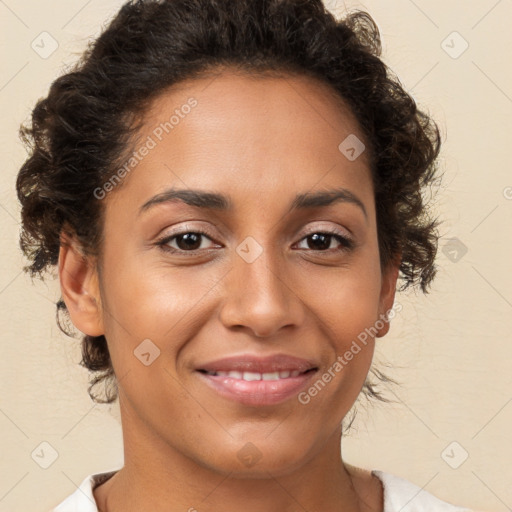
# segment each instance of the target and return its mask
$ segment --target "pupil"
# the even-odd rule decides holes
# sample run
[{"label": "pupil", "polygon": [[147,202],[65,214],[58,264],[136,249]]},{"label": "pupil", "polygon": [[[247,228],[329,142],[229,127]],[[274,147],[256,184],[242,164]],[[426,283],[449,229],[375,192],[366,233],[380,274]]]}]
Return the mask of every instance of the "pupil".
[{"label": "pupil", "polygon": [[[314,234],[307,238],[309,238],[316,242],[320,241],[318,240],[323,240],[324,243],[321,243],[319,247],[318,243],[315,248],[315,245],[313,248],[324,250],[329,248],[331,235],[319,234]],[[310,245],[308,242],[308,246]]]},{"label": "pupil", "polygon": [[[197,233],[186,233],[177,237],[176,242],[180,249],[193,249],[191,250],[197,249],[200,245],[200,239],[201,235]],[[185,244],[180,244],[180,240],[185,241]]]}]

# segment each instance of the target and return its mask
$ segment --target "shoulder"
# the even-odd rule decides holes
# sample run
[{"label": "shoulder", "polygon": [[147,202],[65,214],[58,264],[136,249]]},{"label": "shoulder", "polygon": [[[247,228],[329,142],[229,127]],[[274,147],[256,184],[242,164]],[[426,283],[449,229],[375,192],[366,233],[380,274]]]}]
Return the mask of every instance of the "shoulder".
[{"label": "shoulder", "polygon": [[48,512],[98,512],[97,504],[96,503],[93,492],[94,488],[104,482],[116,473],[117,469],[111,471],[89,475],[83,480],[78,488],[62,502],[56,507]]},{"label": "shoulder", "polygon": [[372,470],[372,474],[379,478],[382,482],[384,494],[384,508],[383,512],[394,512],[400,510],[400,512],[430,512],[434,510],[437,512],[477,512],[464,507],[456,506],[452,504],[441,500],[415,484],[403,478],[393,474],[379,470]]}]

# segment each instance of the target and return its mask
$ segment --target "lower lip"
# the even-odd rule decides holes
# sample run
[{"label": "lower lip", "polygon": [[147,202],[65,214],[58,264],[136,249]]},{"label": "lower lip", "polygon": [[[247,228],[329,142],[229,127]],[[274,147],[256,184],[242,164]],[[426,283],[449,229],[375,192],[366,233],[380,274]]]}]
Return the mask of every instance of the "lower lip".
[{"label": "lower lip", "polygon": [[317,371],[308,371],[310,372],[293,377],[275,380],[269,380],[247,381],[224,376],[217,376],[205,374],[201,372],[197,372],[200,377],[212,388],[222,396],[231,400],[247,405],[257,406],[272,405],[283,402],[299,393]]}]

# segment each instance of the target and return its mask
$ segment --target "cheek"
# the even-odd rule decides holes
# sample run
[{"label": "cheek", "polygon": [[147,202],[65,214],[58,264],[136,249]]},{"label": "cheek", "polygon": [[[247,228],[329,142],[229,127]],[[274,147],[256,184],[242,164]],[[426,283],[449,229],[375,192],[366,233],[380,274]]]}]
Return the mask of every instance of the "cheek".
[{"label": "cheek", "polygon": [[337,347],[341,350],[367,328],[373,325],[378,318],[381,279],[379,263],[363,264],[359,261],[352,266],[344,268],[333,269],[327,273],[324,269],[309,273],[308,280],[302,283],[305,299],[315,313],[318,328],[323,329],[325,336],[329,339],[334,339]]},{"label": "cheek", "polygon": [[359,282],[347,284],[341,289],[329,301],[329,310],[330,324],[336,337],[338,352],[343,351],[354,341],[361,338],[361,334],[374,325],[378,317],[378,291],[374,286],[364,287]]},{"label": "cheek", "polygon": [[322,332],[323,338],[330,341],[331,349],[326,367],[330,370],[324,379],[334,383],[334,388],[349,387],[357,394],[366,377],[372,361],[375,335],[380,326],[379,319],[380,279],[380,266],[377,258],[368,252],[368,257],[354,260],[354,265],[336,269],[331,272],[317,272],[309,282],[306,295],[314,317],[315,327]]},{"label": "cheek", "polygon": [[171,361],[184,343],[192,337],[207,313],[205,309],[213,284],[211,270],[206,270],[202,273],[193,267],[177,269],[165,268],[152,269],[141,264],[131,266],[121,262],[117,262],[116,268],[105,269],[104,278],[105,285],[102,292],[105,331],[114,365],[132,365],[134,352],[144,340],[149,340]]},{"label": "cheek", "polygon": [[334,425],[343,418],[355,401],[361,390],[371,366],[375,345],[376,322],[378,318],[377,294],[374,284],[364,288],[360,281],[353,283],[346,281],[344,287],[331,287],[328,297],[324,294],[322,303],[317,303],[317,328],[323,333],[323,338],[330,341],[330,347],[322,369],[311,384],[299,397],[299,402],[320,416],[328,410],[332,416],[329,425]]}]

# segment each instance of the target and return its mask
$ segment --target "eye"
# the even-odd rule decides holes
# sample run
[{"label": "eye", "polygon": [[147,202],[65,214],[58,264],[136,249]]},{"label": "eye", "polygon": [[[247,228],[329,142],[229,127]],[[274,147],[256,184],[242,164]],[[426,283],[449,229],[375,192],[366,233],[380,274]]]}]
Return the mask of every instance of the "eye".
[{"label": "eye", "polygon": [[317,232],[311,233],[302,239],[311,242],[306,242],[309,247],[305,249],[310,249],[316,252],[325,252],[330,249],[333,238],[342,247],[334,250],[344,251],[352,249],[354,245],[353,241],[346,236],[336,232],[322,232]]},{"label": "eye", "polygon": [[[184,231],[167,236],[157,241],[157,245],[163,250],[175,253],[194,252],[203,249],[209,248],[202,246],[202,239],[206,238],[211,241],[212,240],[207,233],[201,230],[196,230],[192,231]],[[175,243],[175,248],[170,244]]]},{"label": "eye", "polygon": [[[162,250],[173,253],[194,253],[200,250],[208,249],[208,247],[204,247],[202,243],[204,239],[214,242],[208,233],[200,229],[191,230],[174,233],[159,239],[156,243]],[[317,231],[307,235],[301,241],[306,241],[308,247],[299,247],[299,249],[308,249],[317,252],[327,252],[331,250],[338,251],[346,251],[354,248],[354,242],[348,237],[337,232],[331,232]],[[339,247],[335,249],[331,247],[333,240],[338,243]]]}]

